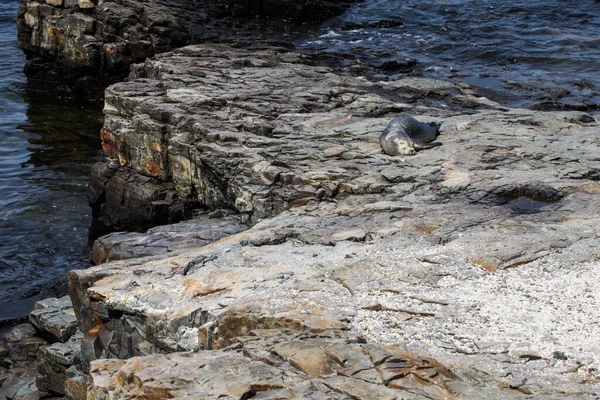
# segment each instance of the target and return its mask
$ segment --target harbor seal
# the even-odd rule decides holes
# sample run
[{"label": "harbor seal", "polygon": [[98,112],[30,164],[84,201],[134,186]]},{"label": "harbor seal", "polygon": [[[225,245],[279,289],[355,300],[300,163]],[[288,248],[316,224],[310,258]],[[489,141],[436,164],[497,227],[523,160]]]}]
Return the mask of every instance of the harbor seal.
[{"label": "harbor seal", "polygon": [[428,123],[422,123],[409,116],[402,115],[393,119],[387,126],[379,137],[379,142],[384,152],[389,155],[413,155],[419,150],[440,146],[440,142],[433,142],[439,133],[440,125],[432,122]]}]

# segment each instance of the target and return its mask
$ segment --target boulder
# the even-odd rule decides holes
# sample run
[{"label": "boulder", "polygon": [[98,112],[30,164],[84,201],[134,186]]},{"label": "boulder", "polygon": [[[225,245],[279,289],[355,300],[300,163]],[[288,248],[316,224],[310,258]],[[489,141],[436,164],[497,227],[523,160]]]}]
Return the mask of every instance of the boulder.
[{"label": "boulder", "polygon": [[24,367],[12,368],[9,373],[9,377],[4,382],[0,388],[0,395],[12,400],[31,400],[38,399],[40,395],[35,384],[35,366],[28,367]]},{"label": "boulder", "polygon": [[76,317],[69,296],[65,296],[61,298],[51,298],[39,301],[35,304],[33,309],[29,316],[29,321],[38,331],[43,336],[48,336],[50,340],[55,341],[65,342],[77,331]]},{"label": "boulder", "polygon": [[9,332],[0,339],[0,354],[4,355],[0,361],[0,365],[9,369],[24,364],[30,365],[31,363],[35,362],[38,350],[42,347],[48,345],[47,341],[37,336],[35,328],[30,323],[24,323],[11,328]]},{"label": "boulder", "polygon": [[81,355],[81,341],[83,337],[81,333],[74,336],[66,343],[57,342],[40,350],[38,357],[38,363],[36,381],[36,385],[39,391],[47,394],[66,395],[65,382],[68,376],[67,372],[70,368],[78,366]]}]

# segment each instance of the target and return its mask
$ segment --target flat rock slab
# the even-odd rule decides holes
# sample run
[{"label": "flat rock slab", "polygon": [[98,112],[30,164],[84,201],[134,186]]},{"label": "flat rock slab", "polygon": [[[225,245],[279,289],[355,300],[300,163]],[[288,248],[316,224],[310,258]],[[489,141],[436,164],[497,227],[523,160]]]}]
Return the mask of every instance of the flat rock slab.
[{"label": "flat rock slab", "polygon": [[92,362],[90,376],[91,384],[87,394],[97,399],[107,399],[111,396],[153,398],[189,398],[200,399],[233,398],[288,399],[297,398],[374,399],[453,398],[452,384],[458,383],[456,376],[435,361],[416,357],[396,347],[359,343],[343,335],[311,334],[277,330],[255,330],[236,340],[235,344],[225,350],[138,357],[127,360],[102,360]]},{"label": "flat rock slab", "polygon": [[[105,365],[97,375],[109,383],[127,363],[120,361],[96,361],[107,357],[124,359],[160,353],[225,349],[255,329],[292,329],[300,332],[361,331],[369,340],[406,347],[451,366],[465,383],[453,387],[464,398],[499,398],[495,391],[499,386],[510,399],[528,396],[591,398],[598,390],[598,342],[594,333],[598,312],[598,243],[600,239],[600,160],[598,156],[598,125],[593,116],[578,112],[545,112],[497,107],[482,100],[475,109],[447,108],[456,96],[468,96],[468,89],[411,79],[403,85],[340,75],[329,69],[302,64],[302,55],[274,51],[243,52],[220,46],[198,45],[157,57],[134,69],[131,81],[112,86],[107,93],[104,144],[106,155],[123,170],[173,186],[179,199],[212,208],[231,207],[254,226],[248,230],[185,253],[114,262],[69,274],[70,292],[84,337],[84,359],[92,365]],[[376,137],[399,111],[442,124],[440,140],[444,145],[407,157],[389,157],[381,152]],[[414,94],[437,89],[434,103],[416,99]],[[306,352],[315,360],[328,360],[315,349]],[[295,360],[295,368],[308,370],[302,360]],[[340,377],[327,388],[342,387]]]},{"label": "flat rock slab", "polygon": [[190,249],[202,247],[222,238],[246,230],[247,226],[240,223],[239,218],[234,216],[215,218],[210,218],[209,214],[179,223],[155,227],[150,229],[144,233],[136,233],[118,232],[105,235],[94,242],[91,255],[91,260],[96,265],[111,261],[169,254],[174,255]]}]

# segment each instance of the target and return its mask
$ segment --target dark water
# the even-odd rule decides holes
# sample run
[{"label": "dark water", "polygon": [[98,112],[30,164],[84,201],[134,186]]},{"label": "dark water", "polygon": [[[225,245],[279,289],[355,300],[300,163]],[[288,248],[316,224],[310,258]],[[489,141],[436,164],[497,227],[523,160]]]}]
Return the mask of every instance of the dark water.
[{"label": "dark water", "polygon": [[454,79],[496,90],[510,91],[531,97],[560,98],[563,103],[582,103],[594,105],[600,103],[600,2],[593,0],[406,0],[366,0],[340,17],[324,26],[320,37],[302,43],[300,47],[347,54],[361,61],[380,62],[402,59],[408,57],[420,61],[416,73],[429,76]]},{"label": "dark water", "polygon": [[34,99],[26,97],[25,78],[22,72],[25,60],[22,51],[17,48],[15,19],[19,0],[3,0],[0,4],[0,44],[2,51],[0,62],[0,321],[25,315],[35,300],[55,294],[58,282],[68,270],[88,266],[87,230],[91,219],[91,212],[85,201],[84,194],[90,167],[99,148],[98,133],[102,122],[100,110],[56,103],[48,99]]}]

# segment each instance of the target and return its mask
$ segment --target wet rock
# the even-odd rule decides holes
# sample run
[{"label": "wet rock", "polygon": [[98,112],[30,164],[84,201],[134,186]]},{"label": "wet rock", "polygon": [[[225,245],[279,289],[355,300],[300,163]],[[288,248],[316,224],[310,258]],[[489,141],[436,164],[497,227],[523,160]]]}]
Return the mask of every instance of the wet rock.
[{"label": "wet rock", "polygon": [[404,24],[404,20],[397,18],[393,18],[395,19],[390,19],[382,20],[374,22],[349,22],[339,25],[339,29],[346,30],[351,30],[369,28],[390,28],[400,26]]},{"label": "wet rock", "polygon": [[411,59],[408,59],[399,61],[397,60],[392,60],[384,62],[380,64],[379,68],[386,72],[407,73],[415,69],[418,65],[418,61]]},{"label": "wet rock", "polygon": [[531,104],[528,108],[533,110],[550,111],[572,110],[579,111],[586,111],[600,108],[598,104],[587,104],[583,102],[571,101],[567,99],[562,99],[560,100],[547,100],[535,102]]},{"label": "wet rock", "polygon": [[33,310],[29,316],[30,323],[40,332],[42,336],[49,335],[49,338],[53,341],[65,342],[75,333],[77,328],[75,315],[70,298],[67,296],[60,298],[52,298],[43,300],[36,303]]}]

